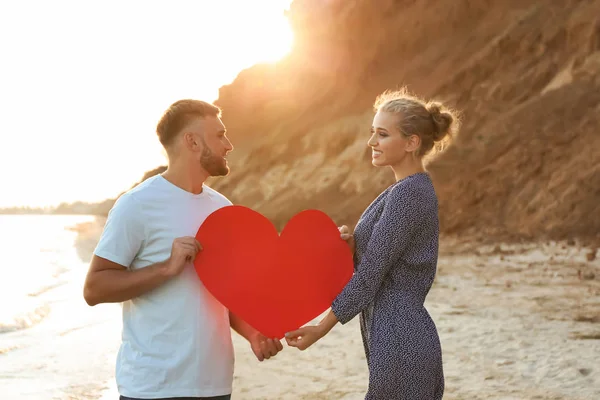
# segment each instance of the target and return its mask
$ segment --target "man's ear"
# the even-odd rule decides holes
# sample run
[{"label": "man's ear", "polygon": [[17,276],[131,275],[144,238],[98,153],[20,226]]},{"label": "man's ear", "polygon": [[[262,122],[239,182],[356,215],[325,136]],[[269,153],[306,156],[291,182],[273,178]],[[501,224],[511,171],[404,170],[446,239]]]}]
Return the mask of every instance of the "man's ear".
[{"label": "man's ear", "polygon": [[185,132],[183,136],[184,141],[187,147],[192,150],[197,150],[201,148],[201,144],[199,140],[200,139],[196,137],[196,135],[190,132]]}]

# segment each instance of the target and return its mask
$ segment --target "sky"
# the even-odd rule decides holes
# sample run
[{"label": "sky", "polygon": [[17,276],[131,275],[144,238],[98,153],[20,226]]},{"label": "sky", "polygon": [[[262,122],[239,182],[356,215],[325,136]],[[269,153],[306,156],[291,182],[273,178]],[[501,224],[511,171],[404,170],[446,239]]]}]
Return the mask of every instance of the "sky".
[{"label": "sky", "polygon": [[100,0],[6,1],[0,3],[0,207],[21,206],[53,206],[62,202],[85,201],[94,202],[114,197],[140,179],[146,171],[167,163],[155,132],[156,124],[166,108],[176,100],[189,97],[213,102],[218,96],[218,88],[233,81],[238,72],[258,62],[275,62],[288,52],[294,39],[284,14],[292,0],[223,0],[169,1]]}]

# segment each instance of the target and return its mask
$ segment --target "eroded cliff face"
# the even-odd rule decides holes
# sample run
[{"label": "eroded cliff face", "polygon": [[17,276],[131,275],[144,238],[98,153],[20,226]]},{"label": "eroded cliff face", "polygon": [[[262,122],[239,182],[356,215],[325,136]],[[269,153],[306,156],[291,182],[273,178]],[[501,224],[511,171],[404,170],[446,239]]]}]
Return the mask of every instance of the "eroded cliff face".
[{"label": "eroded cliff face", "polygon": [[377,1],[295,0],[288,15],[296,34],[296,45],[291,55],[277,65],[260,65],[241,72],[233,83],[222,88],[217,104],[224,109],[224,120],[236,148],[230,157],[231,175],[209,182],[236,203],[257,209],[281,228],[296,213],[309,207],[325,211],[339,224],[354,224],[363,210],[394,178],[390,170],[373,168],[366,143],[373,115],[372,104],[381,91],[403,86],[428,99],[436,98],[461,111],[462,127],[456,142],[428,165],[439,195],[441,226],[444,233],[481,235],[487,237],[596,237],[600,229],[600,0],[546,1],[421,0]]}]

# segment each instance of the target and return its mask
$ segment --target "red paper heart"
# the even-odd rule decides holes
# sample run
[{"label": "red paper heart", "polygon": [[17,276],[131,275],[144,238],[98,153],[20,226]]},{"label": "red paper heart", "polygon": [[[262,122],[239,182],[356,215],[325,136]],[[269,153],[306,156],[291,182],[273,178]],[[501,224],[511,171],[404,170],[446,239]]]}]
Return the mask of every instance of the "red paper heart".
[{"label": "red paper heart", "polygon": [[327,309],[349,280],[353,273],[352,255],[347,244],[342,240],[335,224],[325,213],[315,210],[306,210],[294,216],[285,227],[280,236],[270,221],[259,213],[242,206],[229,206],[220,209],[209,215],[197,232],[196,237],[203,247],[195,259],[195,269],[206,288],[229,310],[268,337],[281,339],[286,332],[297,329],[318,316]]}]

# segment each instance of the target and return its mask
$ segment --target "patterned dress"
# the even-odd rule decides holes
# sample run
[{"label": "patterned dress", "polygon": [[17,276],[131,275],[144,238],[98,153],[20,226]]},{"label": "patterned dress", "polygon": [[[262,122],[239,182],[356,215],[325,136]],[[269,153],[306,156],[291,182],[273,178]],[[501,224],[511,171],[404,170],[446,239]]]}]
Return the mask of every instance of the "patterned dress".
[{"label": "patterned dress", "polygon": [[435,325],[424,306],[425,299],[434,281],[437,266],[439,225],[437,197],[430,176],[425,172],[412,175],[393,184],[377,197],[364,212],[355,229],[355,273],[349,282],[332,304],[332,310],[341,323],[345,324],[360,313],[361,331],[369,369],[369,385],[365,400],[423,400],[442,399],[444,388],[441,346]]}]

